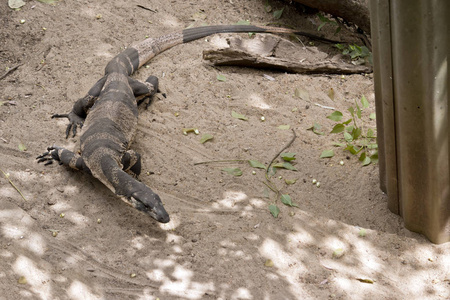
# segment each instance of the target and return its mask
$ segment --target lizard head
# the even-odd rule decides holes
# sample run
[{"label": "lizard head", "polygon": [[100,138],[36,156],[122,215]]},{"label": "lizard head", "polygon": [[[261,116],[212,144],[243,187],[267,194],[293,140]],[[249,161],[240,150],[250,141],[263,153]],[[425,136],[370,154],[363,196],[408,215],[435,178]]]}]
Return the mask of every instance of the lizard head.
[{"label": "lizard head", "polygon": [[138,210],[143,212],[151,217],[157,221],[162,223],[166,223],[170,221],[169,215],[166,211],[159,196],[152,191],[146,186],[145,189],[141,189],[132,193],[128,198],[127,196],[127,201],[130,205]]}]

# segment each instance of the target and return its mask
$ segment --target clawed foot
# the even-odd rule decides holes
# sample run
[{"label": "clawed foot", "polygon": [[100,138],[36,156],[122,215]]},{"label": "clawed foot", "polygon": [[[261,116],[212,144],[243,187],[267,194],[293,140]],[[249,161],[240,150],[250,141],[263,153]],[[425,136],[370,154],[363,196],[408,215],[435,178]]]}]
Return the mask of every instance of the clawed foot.
[{"label": "clawed foot", "polygon": [[73,137],[75,137],[77,132],[77,130],[78,126],[81,130],[84,122],[84,118],[79,117],[79,116],[72,112],[68,113],[70,114],[56,114],[52,115],[52,118],[65,118],[69,119],[69,124],[67,125],[66,132],[66,140],[68,137],[71,130],[73,134],[72,138]]},{"label": "clawed foot", "polygon": [[61,147],[55,146],[50,146],[52,147],[48,147],[46,152],[36,158],[38,161],[38,163],[44,162],[44,164],[45,166],[53,163],[53,161],[58,161],[60,165],[61,164],[58,152],[58,150],[62,149]]}]

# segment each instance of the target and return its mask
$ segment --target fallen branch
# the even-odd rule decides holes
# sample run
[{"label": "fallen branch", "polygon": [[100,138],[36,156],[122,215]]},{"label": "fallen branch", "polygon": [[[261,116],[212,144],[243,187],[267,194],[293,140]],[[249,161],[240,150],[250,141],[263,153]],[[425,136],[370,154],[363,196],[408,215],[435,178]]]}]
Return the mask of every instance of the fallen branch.
[{"label": "fallen branch", "polygon": [[277,69],[293,73],[313,74],[317,73],[334,74],[344,74],[367,73],[372,72],[372,67],[363,65],[355,65],[345,60],[339,53],[333,59],[329,59],[329,53],[325,53],[315,48],[311,51],[305,51],[305,47],[300,47],[293,43],[276,36],[265,36],[259,35],[252,39],[243,39],[240,37],[232,37],[227,39],[228,47],[223,47],[219,49],[203,50],[203,58],[211,62],[215,65],[235,65],[259,68],[264,68]]}]

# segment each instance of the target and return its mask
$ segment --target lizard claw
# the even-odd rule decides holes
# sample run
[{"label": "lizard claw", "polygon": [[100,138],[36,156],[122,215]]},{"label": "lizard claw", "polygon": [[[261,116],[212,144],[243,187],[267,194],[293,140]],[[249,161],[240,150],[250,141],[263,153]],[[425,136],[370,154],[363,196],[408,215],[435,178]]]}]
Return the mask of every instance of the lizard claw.
[{"label": "lizard claw", "polygon": [[58,150],[61,149],[60,147],[56,146],[51,146],[47,148],[47,151],[37,157],[36,158],[38,163],[44,162],[44,166],[49,165],[53,163],[53,161],[60,161],[59,155],[58,154]]},{"label": "lizard claw", "polygon": [[84,118],[80,117],[71,111],[69,114],[56,114],[52,115],[52,118],[65,118],[69,119],[69,124],[67,125],[66,132],[66,140],[69,136],[71,130],[73,135],[72,137],[75,137],[77,132],[78,126],[81,130],[84,122]]}]

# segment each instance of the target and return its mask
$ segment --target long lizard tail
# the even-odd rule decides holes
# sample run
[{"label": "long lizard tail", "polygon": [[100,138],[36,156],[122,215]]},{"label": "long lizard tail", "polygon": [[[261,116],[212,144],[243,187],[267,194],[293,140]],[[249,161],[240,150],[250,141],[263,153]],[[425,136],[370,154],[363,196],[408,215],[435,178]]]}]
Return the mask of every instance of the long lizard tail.
[{"label": "long lizard tail", "polygon": [[262,33],[260,32],[274,33],[297,34],[303,34],[308,35],[307,33],[285,28],[272,27],[248,25],[217,25],[213,26],[207,26],[184,29],[183,31],[165,35],[155,38],[149,38],[132,46],[132,49],[137,50],[138,54],[136,59],[138,59],[138,63],[134,62],[137,69],[146,63],[155,56],[160,53],[179,44],[186,43],[205,37],[218,33],[228,33],[249,32]]}]

